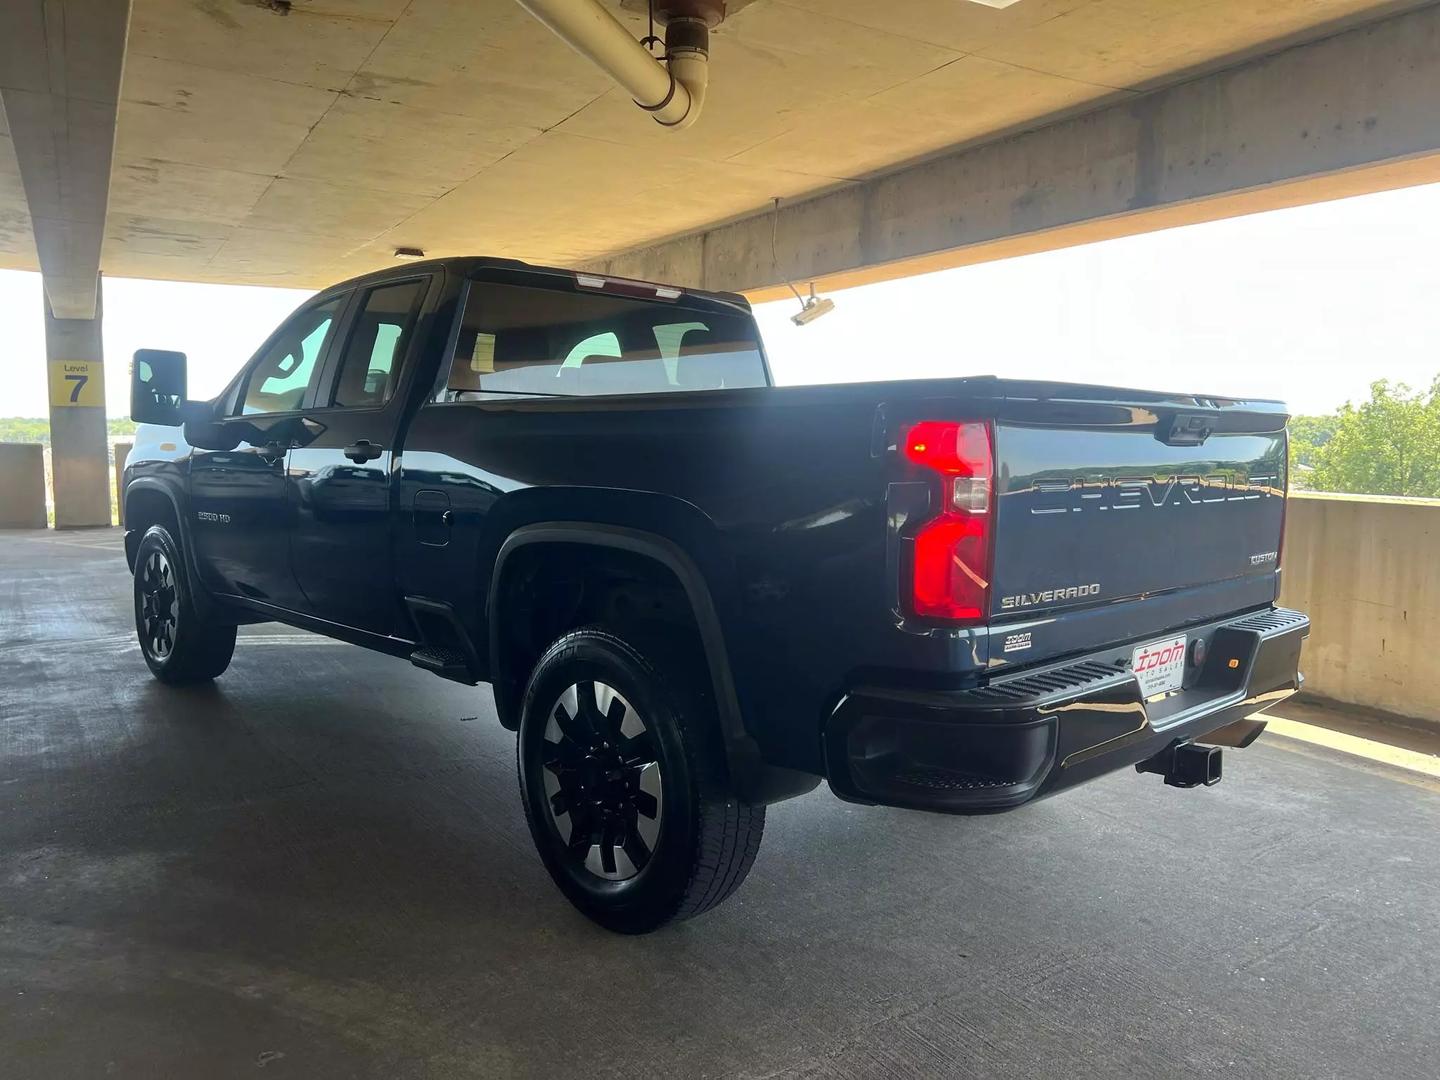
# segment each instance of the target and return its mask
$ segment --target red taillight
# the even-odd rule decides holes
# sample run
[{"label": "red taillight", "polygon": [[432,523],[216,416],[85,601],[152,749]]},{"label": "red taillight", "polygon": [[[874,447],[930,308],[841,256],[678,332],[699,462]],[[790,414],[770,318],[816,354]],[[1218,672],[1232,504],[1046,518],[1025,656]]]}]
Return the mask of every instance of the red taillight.
[{"label": "red taillight", "polygon": [[922,526],[913,539],[911,574],[911,601],[915,615],[955,622],[984,622],[987,617],[993,524],[992,505],[993,448],[990,425],[980,422],[920,421],[907,430],[903,444],[904,455],[912,463],[939,475],[939,514]]}]

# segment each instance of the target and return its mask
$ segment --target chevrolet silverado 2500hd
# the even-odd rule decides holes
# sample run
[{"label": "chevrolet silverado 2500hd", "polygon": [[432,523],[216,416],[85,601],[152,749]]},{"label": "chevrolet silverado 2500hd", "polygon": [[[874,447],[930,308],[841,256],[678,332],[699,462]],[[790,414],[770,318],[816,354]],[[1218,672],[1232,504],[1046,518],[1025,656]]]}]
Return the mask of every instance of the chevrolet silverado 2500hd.
[{"label": "chevrolet silverado 2500hd", "polygon": [[543,864],[573,904],[607,928],[638,933],[716,906],[745,878],[760,844],[766,805],[827,784],[843,800],[963,814],[1006,810],[1131,765],[1183,788],[1220,779],[1220,746],[1246,746],[1264,726],[1251,715],[1297,690],[1305,616],[1276,607],[1286,491],[1286,409],[1275,403],[988,378],[777,388],[744,298],[471,257],[414,264],[340,284],[306,301],[213,401],[187,401],[184,355],[142,349],[134,360],[131,413],[143,424],[125,472],[124,504],[138,638],[146,664],[167,684],[215,678],[228,667],[239,624],[273,619],[405,659],[446,679],[492,684],[498,722],[517,733],[521,798]]}]

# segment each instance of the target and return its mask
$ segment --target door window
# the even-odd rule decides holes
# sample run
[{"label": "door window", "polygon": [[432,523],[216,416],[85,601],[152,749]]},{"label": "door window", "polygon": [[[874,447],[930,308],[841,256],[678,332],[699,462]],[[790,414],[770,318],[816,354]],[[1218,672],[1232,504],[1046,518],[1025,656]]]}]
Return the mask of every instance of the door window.
[{"label": "door window", "polygon": [[343,407],[379,407],[390,399],[399,376],[409,335],[426,284],[426,280],[412,280],[373,288],[366,295],[364,303],[353,323],[343,357],[333,396],[333,405]]},{"label": "door window", "polygon": [[307,391],[318,375],[319,361],[344,298],[339,297],[303,311],[293,317],[249,374],[240,413],[246,415],[296,411],[301,408]]}]

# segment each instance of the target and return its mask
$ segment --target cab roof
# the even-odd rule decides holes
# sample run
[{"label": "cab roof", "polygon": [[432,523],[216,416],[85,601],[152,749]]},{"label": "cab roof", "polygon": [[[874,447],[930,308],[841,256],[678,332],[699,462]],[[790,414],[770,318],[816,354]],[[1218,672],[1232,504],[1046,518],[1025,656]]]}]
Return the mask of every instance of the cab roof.
[{"label": "cab roof", "polygon": [[[634,280],[567,268],[532,264],[519,260],[485,256],[451,256],[441,258],[407,261],[333,284],[320,291],[321,296],[420,274],[439,272],[465,278],[476,276],[485,271],[510,271],[518,274],[562,277],[574,286],[580,274],[615,281]],[[740,306],[749,311],[749,301],[743,294],[693,289],[661,282],[644,282],[650,284],[680,289],[684,297],[716,302],[731,307]]]}]

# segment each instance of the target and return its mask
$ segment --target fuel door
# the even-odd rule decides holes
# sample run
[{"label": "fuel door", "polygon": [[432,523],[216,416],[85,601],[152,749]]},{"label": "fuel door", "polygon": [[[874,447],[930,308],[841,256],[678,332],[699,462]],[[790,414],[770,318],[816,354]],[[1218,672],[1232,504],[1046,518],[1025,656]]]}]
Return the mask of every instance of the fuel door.
[{"label": "fuel door", "polygon": [[438,547],[448,545],[453,517],[448,494],[440,490],[427,489],[415,492],[413,506],[413,522],[416,539],[422,544]]}]

